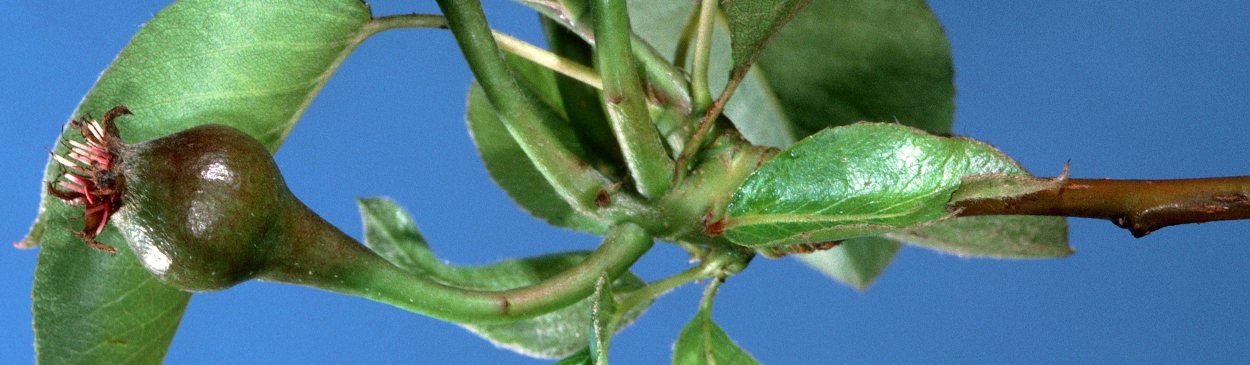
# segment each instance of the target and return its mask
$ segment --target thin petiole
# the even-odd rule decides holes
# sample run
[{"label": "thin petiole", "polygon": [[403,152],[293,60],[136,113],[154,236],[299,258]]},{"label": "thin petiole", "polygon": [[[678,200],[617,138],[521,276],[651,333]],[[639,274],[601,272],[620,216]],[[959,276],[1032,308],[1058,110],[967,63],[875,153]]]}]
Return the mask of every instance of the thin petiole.
[{"label": "thin petiole", "polygon": [[[509,35],[492,30],[492,35],[501,50],[526,59],[601,90],[602,82],[597,72],[590,68],[513,37]],[[448,29],[444,16],[427,14],[403,14],[374,18],[366,28],[365,33],[372,35],[387,30],[403,28],[431,28]]]},{"label": "thin petiole", "polygon": [[595,70],[573,61],[503,33],[492,31],[495,39],[502,50],[529,60],[566,76],[573,78],[599,90],[603,90],[603,83],[599,75]]},{"label": "thin petiole", "polygon": [[[641,65],[646,77],[648,96],[661,107],[689,112],[691,105],[688,81],[684,72],[672,64],[640,37],[630,32],[631,52],[637,63]],[[520,0],[533,5],[546,17],[576,34],[592,46],[597,43],[594,27],[591,21],[592,17],[584,2],[567,2]]]},{"label": "thin petiole", "polygon": [[402,14],[372,18],[361,32],[363,37],[368,37],[384,31],[403,28],[427,28],[448,29],[447,21],[443,16],[431,14]]}]

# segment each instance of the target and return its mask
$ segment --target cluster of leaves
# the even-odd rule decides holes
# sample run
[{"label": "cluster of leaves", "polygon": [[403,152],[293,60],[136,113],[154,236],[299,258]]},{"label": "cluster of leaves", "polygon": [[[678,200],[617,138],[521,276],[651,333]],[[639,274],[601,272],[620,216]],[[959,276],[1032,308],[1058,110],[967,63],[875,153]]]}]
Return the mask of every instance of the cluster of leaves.
[{"label": "cluster of leaves", "polygon": [[[738,0],[723,3],[722,14],[703,17],[694,2],[641,0],[628,3],[632,60],[622,72],[596,58],[597,32],[614,29],[594,20],[592,8],[615,1],[521,0],[542,13],[552,53],[602,73],[602,91],[521,56],[508,56],[506,77],[514,78],[540,113],[534,125],[552,131],[553,143],[566,147],[589,168],[618,183],[595,198],[593,204],[617,210],[597,215],[571,202],[568,191],[550,180],[553,168],[524,147],[533,141],[513,128],[506,106],[491,103],[489,84],[475,85],[469,95],[468,125],[491,177],[529,213],[555,225],[603,235],[616,221],[639,219],[652,235],[685,246],[703,265],[651,284],[629,274],[614,281],[601,280],[593,296],[556,312],[514,323],[464,326],[500,345],[536,357],[563,357],[561,364],[604,363],[611,335],[637,316],[665,289],[698,279],[712,278],[698,312],[676,340],[674,363],[755,364],[711,319],[712,301],[722,279],[744,267],[750,251],[771,252],[798,244],[841,241],[834,249],[799,255],[800,260],[854,287],[867,288],[904,241],[962,255],[1005,257],[1051,257],[1069,254],[1064,219],[1039,217],[955,217],[946,207],[953,200],[1016,195],[1050,186],[1053,181],[1034,179],[999,151],[977,141],[931,135],[949,131],[953,115],[953,89],[949,47],[938,23],[923,1],[858,0],[830,2],[794,0]],[[355,0],[299,1],[184,0],[169,6],[143,27],[83,101],[75,116],[125,103],[136,114],[121,128],[129,144],[213,122],[240,128],[274,152],[327,79],[359,43],[390,26],[373,18],[366,4]],[[155,281],[127,249],[110,258],[81,245],[66,222],[80,213],[46,196],[26,246],[42,244],[34,287],[36,343],[41,362],[161,362],[191,295]],[[395,265],[447,285],[484,290],[507,289],[533,284],[579,262],[587,253],[574,252],[465,268],[438,262],[407,214],[388,200],[361,199],[367,245]],[[612,133],[618,114],[648,120],[663,142],[662,159],[682,161],[679,153],[691,146],[700,151],[685,185],[651,188],[632,178],[640,161],[627,152],[633,137]],[[725,117],[733,124],[716,124],[709,142],[689,141],[712,105],[698,94],[709,86],[694,80],[720,74],[709,82],[726,89]],[[645,101],[644,119],[604,103],[604,95],[633,68],[641,69],[646,88],[624,89]],[[104,243],[121,240],[111,227],[99,237]],[[710,34],[694,31],[701,23],[712,24]],[[756,160],[733,161],[752,150]],[[447,1],[454,6],[475,6],[472,1]],[[684,54],[694,45],[696,56],[688,62]],[[124,312],[124,317],[91,315]]]}]

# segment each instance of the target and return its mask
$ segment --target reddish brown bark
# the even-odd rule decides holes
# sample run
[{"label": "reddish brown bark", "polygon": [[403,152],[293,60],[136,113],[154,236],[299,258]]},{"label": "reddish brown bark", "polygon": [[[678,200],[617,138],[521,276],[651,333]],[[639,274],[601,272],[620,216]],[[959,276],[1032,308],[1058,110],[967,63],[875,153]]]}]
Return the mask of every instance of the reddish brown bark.
[{"label": "reddish brown bark", "polygon": [[950,208],[961,216],[992,215],[1044,215],[1108,219],[1120,227],[1128,230],[1136,237],[1141,237],[1161,228],[1174,225],[1229,220],[1250,219],[1250,176],[1234,177],[1163,180],[1069,179],[1060,187],[1011,198],[970,200],[954,203]]}]

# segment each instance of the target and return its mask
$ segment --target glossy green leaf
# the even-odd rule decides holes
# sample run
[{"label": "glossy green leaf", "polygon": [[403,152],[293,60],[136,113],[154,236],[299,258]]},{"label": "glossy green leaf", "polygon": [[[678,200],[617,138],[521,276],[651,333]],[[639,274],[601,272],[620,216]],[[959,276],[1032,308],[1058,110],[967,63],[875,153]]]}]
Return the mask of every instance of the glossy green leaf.
[{"label": "glossy green leaf", "polygon": [[722,0],[721,4],[729,23],[729,28],[732,34],[732,51],[735,69],[749,67],[777,33],[801,9],[812,0]]},{"label": "glossy green leaf", "polygon": [[[515,260],[508,260],[485,266],[469,267],[449,265],[437,259],[414,224],[410,215],[395,203],[385,198],[358,199],[365,227],[365,243],[373,250],[396,265],[411,272],[421,274],[447,285],[483,290],[501,290],[528,286],[559,273],[589,257],[590,251],[562,253]],[[592,335],[590,328],[587,324],[592,322],[593,298],[588,298],[546,315],[511,323],[486,325],[462,325],[467,329],[503,347],[531,356],[549,358],[564,356],[586,346]],[[611,284],[611,290],[620,293],[643,286],[643,281],[628,272]],[[645,310],[645,305],[630,313],[629,319],[635,318]]]},{"label": "glossy green leaf", "polygon": [[711,320],[711,308],[712,298],[715,294],[718,283],[709,284],[709,289],[705,291],[699,310],[691,321],[682,329],[674,346],[672,364],[677,365],[759,365],[760,363],[730,339],[726,333],[716,324]]},{"label": "glossy green leaf", "polygon": [[917,129],[900,125],[863,123],[825,130],[795,144],[761,167],[741,185],[727,209],[725,237],[738,244],[759,247],[840,240],[926,226],[951,217],[945,206],[959,185],[962,177],[989,173],[1026,174],[1016,163],[992,147],[970,139],[938,137]]},{"label": "glossy green leaf", "polygon": [[[940,133],[948,131],[953,117],[953,86],[949,48],[939,25],[923,1],[890,1],[864,0],[811,2],[776,34],[772,34],[800,1],[746,1],[722,2],[733,33],[734,63],[745,64],[755,57],[751,52],[763,52],[728,105],[725,113],[748,139],[757,144],[782,147],[826,127],[844,125],[860,121],[893,121]],[[680,28],[695,3],[654,0],[634,2],[631,11],[637,31],[664,52],[672,51]],[[713,49],[712,76],[728,75],[731,64],[720,33],[716,35]],[[877,257],[846,257],[855,261],[890,261]],[[767,6],[777,6],[781,11],[763,10]],[[829,256],[831,253],[815,253],[809,257]]]},{"label": "glossy green leaf", "polygon": [[[908,0],[902,1],[854,0],[850,1],[815,1],[806,6],[779,32],[757,60],[757,66],[768,79],[792,127],[800,138],[830,126],[844,125],[861,121],[896,122],[938,133],[947,133],[953,120],[954,106],[953,69],[949,47],[939,23],[923,1]],[[811,265],[817,260],[850,265],[854,262],[875,262],[888,263],[894,254],[867,250],[859,252],[819,252],[799,258]],[[838,276],[838,271],[825,268],[820,270],[862,290],[872,281],[868,276]],[[734,6],[729,6],[726,13],[731,13]]]},{"label": "glossy green leaf", "polygon": [[[724,5],[730,21],[729,29],[734,29],[735,17],[739,17],[733,48],[738,59],[732,59],[728,40],[723,30],[714,35],[711,70],[713,90],[719,90],[734,63],[748,61],[751,54],[762,49],[754,69],[750,71],[724,112],[752,143],[782,147],[826,127],[844,125],[861,121],[897,122],[935,132],[948,132],[953,119],[954,102],[953,70],[948,43],[936,18],[923,1],[886,1],[876,0],[814,1],[806,6],[790,0],[758,1],[732,1]],[[694,2],[639,0],[630,4],[635,31],[663,53],[670,56]],[[789,23],[783,22],[791,10],[802,7]],[[770,43],[766,38],[783,23]],[[764,19],[762,23],[751,23],[751,17]],[[742,28],[751,24],[757,25],[749,31]],[[763,9],[775,5],[778,11]]]},{"label": "glossy green leaf", "polygon": [[[506,128],[478,85],[474,83],[471,87],[468,100],[467,123],[480,155],[490,176],[517,204],[532,215],[554,225],[599,234],[605,234],[608,227],[603,223],[579,213],[564,200],[546,180]],[[510,64],[517,73],[519,81],[554,110],[563,110],[561,91],[552,71],[518,58],[509,57]],[[551,130],[555,131],[562,142],[584,158],[587,154],[580,148],[581,144],[566,118],[544,118]],[[596,159],[602,161],[609,158]]]},{"label": "glossy green leaf", "polygon": [[1005,258],[1047,258],[1067,256],[1074,252],[1068,244],[1066,219],[1062,217],[1024,216],[976,216],[957,218],[926,227],[905,231],[886,233],[886,237],[958,255]]},{"label": "glossy green leaf", "polygon": [[[799,260],[836,280],[862,291],[867,289],[889,264],[901,245],[897,240],[957,255],[1002,258],[1045,258],[1066,256],[1074,252],[1067,244],[1067,228],[1065,219],[1061,217],[1017,216],[977,216],[952,219],[929,226],[916,229],[887,233],[880,237],[865,237],[853,238],[832,249],[803,255],[793,255]],[[1014,196],[1052,187],[1062,182],[1063,178],[1046,178],[1001,174],[987,174],[963,178],[958,190],[952,194],[952,201],[990,197]]]},{"label": "glossy green leaf", "polygon": [[[953,116],[953,86],[949,48],[938,22],[923,1],[892,1],[856,0],[831,2],[813,2],[798,12],[793,21],[784,26],[765,50],[729,104],[726,113],[752,143],[783,147],[802,137],[826,127],[844,125],[864,120],[897,122],[937,133],[948,133]],[[943,237],[962,237],[959,246],[994,246],[993,242],[976,240],[980,237],[999,239],[1031,246],[1046,246],[1067,227],[1039,217],[981,217],[981,225],[937,224],[948,228]],[[667,55],[676,45],[676,38],[695,3],[654,0],[631,1],[631,13],[636,32]],[[754,38],[734,29],[734,11],[750,12],[764,4],[789,9],[795,2],[746,0],[724,4],[735,39],[736,63],[749,59],[746,50],[762,45],[770,26],[758,26]],[[892,253],[834,252],[807,254],[809,264],[816,260],[842,265],[841,261],[888,263]],[[716,33],[713,44],[712,76],[728,75],[731,65],[723,33]],[[980,235],[978,229],[993,229],[997,223],[1018,228],[994,230],[997,234]],[[756,16],[784,20],[785,10]],[[820,270],[853,283],[861,279],[835,274],[827,267]],[[1008,232],[1035,233],[1026,237],[1002,236]],[[994,256],[1011,257],[1006,252]]]},{"label": "glossy green leaf", "polygon": [[[371,17],[367,5],[355,0],[327,1],[182,1],[169,6],[144,25],[86,96],[73,115],[99,115],[115,105],[127,105],[135,114],[117,121],[125,142],[133,144],[206,123],[226,124],[245,131],[275,151],[323,84],[350,51],[363,39],[362,29]],[[42,244],[33,289],[36,347],[40,363],[161,363],[191,295],[160,284],[140,266],[114,228],[108,227],[98,241],[120,248],[116,257],[86,247],[66,223],[81,214],[81,208],[70,207],[45,194],[36,223],[23,246]],[[50,158],[43,180],[51,182],[58,170]],[[77,133],[66,129],[64,138],[78,138]]]},{"label": "glossy green leaf", "polygon": [[775,37],[759,57],[756,65],[767,77],[788,118],[793,121],[799,136],[806,136],[827,127],[861,122],[896,122],[934,132],[948,132],[953,119],[954,101],[953,69],[949,44],[937,19],[923,0],[842,0],[838,1],[814,1],[800,11]]},{"label": "glossy green leaf", "polygon": [[859,237],[846,240],[840,245],[829,250],[815,252],[808,254],[792,255],[799,260],[838,281],[862,291],[867,289],[885,269],[901,247],[900,243],[892,240],[878,237]]}]

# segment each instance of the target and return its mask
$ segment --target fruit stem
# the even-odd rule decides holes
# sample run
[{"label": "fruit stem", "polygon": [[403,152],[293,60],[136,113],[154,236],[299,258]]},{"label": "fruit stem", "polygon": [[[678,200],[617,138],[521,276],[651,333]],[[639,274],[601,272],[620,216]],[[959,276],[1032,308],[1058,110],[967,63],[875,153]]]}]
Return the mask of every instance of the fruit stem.
[{"label": "fruit stem", "polygon": [[292,214],[284,226],[288,234],[275,235],[289,237],[319,237],[319,240],[283,245],[280,252],[275,252],[268,271],[259,275],[260,280],[296,284],[371,299],[439,319],[459,323],[496,323],[516,321],[541,315],[568,306],[593,294],[597,278],[605,273],[612,281],[623,274],[640,257],[652,247],[652,240],[643,229],[633,223],[625,223],[612,228],[601,245],[584,261],[559,274],[531,286],[499,291],[481,291],[446,285],[401,269],[373,252],[305,207],[300,214]]}]

